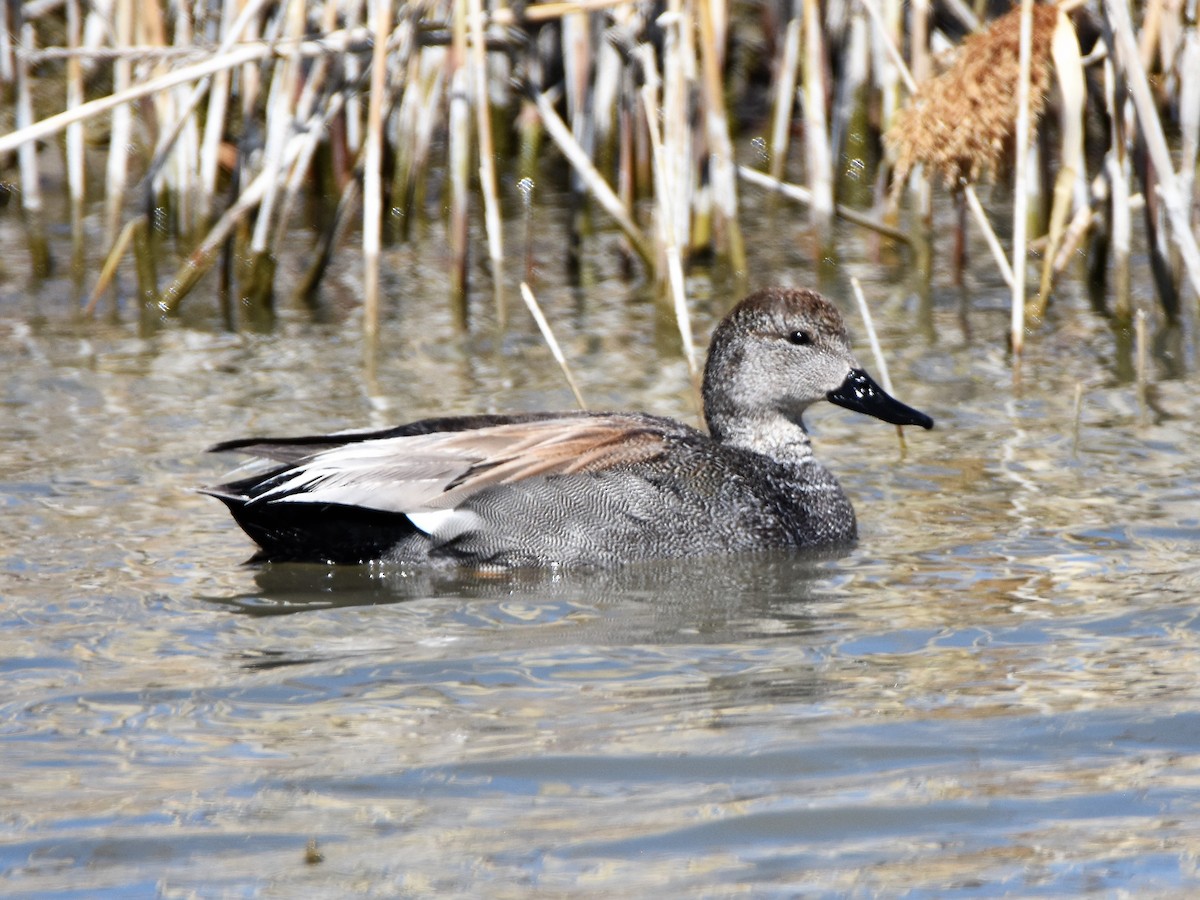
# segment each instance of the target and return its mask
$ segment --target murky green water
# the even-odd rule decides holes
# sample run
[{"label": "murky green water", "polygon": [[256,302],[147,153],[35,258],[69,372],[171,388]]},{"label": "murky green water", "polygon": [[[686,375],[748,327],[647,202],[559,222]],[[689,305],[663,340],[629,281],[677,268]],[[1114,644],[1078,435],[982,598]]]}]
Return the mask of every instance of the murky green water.
[{"label": "murky green water", "polygon": [[[1013,391],[1003,349],[1007,299],[992,281],[935,293],[932,340],[896,264],[845,259],[822,284],[863,336],[844,278],[865,278],[900,397],[938,419],[934,433],[910,433],[901,453],[894,428],[830,407],[813,412],[814,439],[857,503],[862,542],[843,559],[732,558],[595,573],[488,576],[240,565],[252,548],[216,502],[189,492],[225,470],[203,447],[228,436],[380,425],[430,414],[570,406],[570,397],[514,291],[505,332],[482,295],[469,333],[455,331],[430,243],[389,256],[393,295],[378,373],[365,379],[357,330],[354,249],[327,294],[333,312],[325,325],[287,309],[275,335],[225,335],[199,299],[184,320],[144,339],[130,322],[73,323],[65,281],[34,287],[21,272],[19,231],[9,217],[0,312],[0,647],[0,893],[132,896],[693,896],[914,893],[924,896],[1192,894],[1200,878],[1200,516],[1194,328],[1176,356],[1177,378],[1157,361],[1144,405],[1105,324],[1071,293],[1030,346],[1021,391]],[[617,266],[604,240],[585,265],[590,287],[561,288],[560,244],[549,240],[539,254],[540,296],[592,405],[694,414],[671,320],[613,274]],[[753,268],[788,284],[815,284],[811,266],[793,243],[803,223],[771,219]],[[700,272],[690,283],[701,336],[731,301]],[[324,861],[304,861],[313,838]],[[1085,386],[1076,434],[1075,389]]]}]

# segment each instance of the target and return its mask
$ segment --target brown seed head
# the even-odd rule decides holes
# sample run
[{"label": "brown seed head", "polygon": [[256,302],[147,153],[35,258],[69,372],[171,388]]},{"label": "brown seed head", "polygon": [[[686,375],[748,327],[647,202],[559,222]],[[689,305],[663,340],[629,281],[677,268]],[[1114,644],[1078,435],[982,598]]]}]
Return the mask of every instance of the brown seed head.
[{"label": "brown seed head", "polygon": [[[900,113],[885,139],[896,152],[895,185],[902,185],[913,167],[919,163],[941,174],[949,186],[955,187],[962,181],[977,182],[985,170],[995,172],[1016,127],[1019,66],[1020,11],[1018,7],[995,21],[986,29],[965,39],[949,69],[921,85],[908,107]],[[1030,111],[1035,121],[1043,109],[1050,78],[1050,50],[1059,11],[1052,4],[1033,7]]]}]

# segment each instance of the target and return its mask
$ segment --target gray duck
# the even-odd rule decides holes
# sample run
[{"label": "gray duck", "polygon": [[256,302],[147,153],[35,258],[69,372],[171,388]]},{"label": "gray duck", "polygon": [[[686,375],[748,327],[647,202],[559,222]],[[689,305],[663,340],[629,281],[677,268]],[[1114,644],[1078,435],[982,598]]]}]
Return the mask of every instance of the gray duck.
[{"label": "gray duck", "polygon": [[708,434],[668,418],[630,412],[558,412],[430,418],[388,429],[291,438],[248,438],[219,443],[212,452],[236,451],[260,459],[254,473],[204,490],[226,504],[239,524],[260,547],[256,561],[307,561],[350,564],[379,560],[412,565],[455,563],[489,567],[620,564],[632,561],[771,549],[829,548],[852,543],[857,536],[854,510],[835,477],[816,459],[801,416],[811,404],[823,400],[899,425],[934,426],[930,417],[893,399],[870,378],[853,357],[842,317],[829,301],[811,290],[772,288],[750,294],[726,316],[713,333],[701,389]]}]

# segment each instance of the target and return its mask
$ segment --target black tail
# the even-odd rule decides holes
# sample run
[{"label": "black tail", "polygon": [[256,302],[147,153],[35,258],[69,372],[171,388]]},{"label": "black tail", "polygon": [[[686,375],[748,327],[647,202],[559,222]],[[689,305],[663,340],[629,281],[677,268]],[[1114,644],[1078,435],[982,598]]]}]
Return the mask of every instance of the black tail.
[{"label": "black tail", "polygon": [[360,564],[392,556],[409,561],[418,561],[427,557],[429,541],[404,515],[339,505],[296,502],[251,502],[246,498],[222,492],[222,487],[202,491],[225,502],[238,524],[262,549],[253,557],[252,562],[314,562],[340,564]]}]

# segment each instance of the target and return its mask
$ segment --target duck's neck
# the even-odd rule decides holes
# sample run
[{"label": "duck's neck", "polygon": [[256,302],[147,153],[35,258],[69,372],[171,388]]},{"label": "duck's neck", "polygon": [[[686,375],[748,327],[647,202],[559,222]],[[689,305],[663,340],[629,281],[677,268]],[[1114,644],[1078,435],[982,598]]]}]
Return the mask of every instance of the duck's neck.
[{"label": "duck's neck", "polygon": [[720,443],[762,454],[782,463],[796,465],[806,463],[814,457],[808,435],[801,422],[793,420],[776,411],[761,410],[755,413],[740,412],[736,415],[724,415],[719,411],[709,411],[707,422],[711,436]]}]

